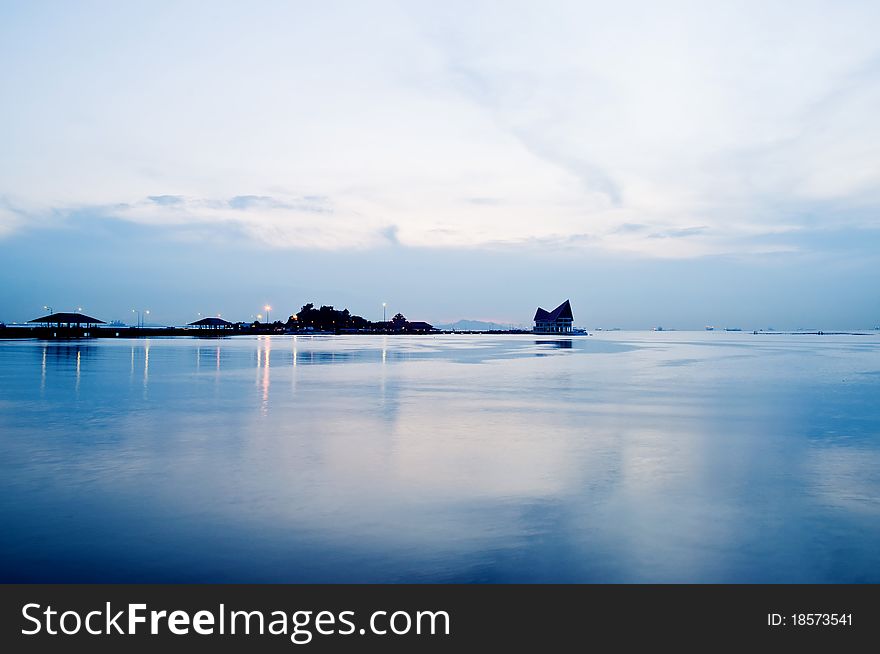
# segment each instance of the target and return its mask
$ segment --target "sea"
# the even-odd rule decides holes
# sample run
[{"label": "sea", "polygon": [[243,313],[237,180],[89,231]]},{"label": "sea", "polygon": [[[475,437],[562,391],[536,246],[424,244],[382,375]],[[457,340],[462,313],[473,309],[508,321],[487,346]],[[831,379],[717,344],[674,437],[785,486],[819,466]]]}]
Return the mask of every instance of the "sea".
[{"label": "sea", "polygon": [[370,335],[0,341],[0,582],[398,582],[503,583],[513,582],[880,583],[880,333],[845,334],[607,331],[586,336],[482,335]]}]

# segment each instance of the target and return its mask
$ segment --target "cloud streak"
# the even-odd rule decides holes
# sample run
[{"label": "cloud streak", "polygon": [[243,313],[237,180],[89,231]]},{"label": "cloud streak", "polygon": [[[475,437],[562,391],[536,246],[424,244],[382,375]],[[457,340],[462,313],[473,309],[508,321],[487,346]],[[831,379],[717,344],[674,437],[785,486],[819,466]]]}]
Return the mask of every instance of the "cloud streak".
[{"label": "cloud streak", "polygon": [[[66,216],[81,211],[159,228],[237,233],[257,244],[276,248],[362,249],[392,246],[444,248],[560,248],[673,258],[821,248],[821,239],[800,238],[804,232],[872,230],[880,226],[880,49],[876,40],[880,8],[869,3],[732,3],[709,7],[702,3],[559,3],[511,7],[495,3],[326,5],[301,12],[283,3],[213,8],[206,17],[196,6],[171,2],[152,12],[133,5],[112,8],[88,3],[42,16],[36,8],[0,12],[0,83],[16,91],[16,101],[0,106],[0,239],[34,226],[64,225]],[[112,60],[94,53],[114,51]]]},{"label": "cloud streak", "polygon": [[157,228],[168,227],[189,227],[208,234],[213,231],[228,233],[230,228],[236,233],[264,245],[277,248],[344,249],[360,249],[388,244],[395,229],[384,223],[364,219],[344,210],[338,210],[325,198],[316,196],[280,198],[268,196],[240,195],[229,198],[200,198],[163,195],[148,197],[140,201],[106,206],[84,207],[79,210],[114,219],[119,219]]}]

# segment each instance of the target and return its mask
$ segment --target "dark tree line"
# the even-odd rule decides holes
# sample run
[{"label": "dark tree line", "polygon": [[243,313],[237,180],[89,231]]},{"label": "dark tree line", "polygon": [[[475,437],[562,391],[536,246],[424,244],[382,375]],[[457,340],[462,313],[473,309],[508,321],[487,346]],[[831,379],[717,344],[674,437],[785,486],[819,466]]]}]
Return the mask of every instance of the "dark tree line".
[{"label": "dark tree line", "polygon": [[299,312],[288,319],[287,327],[295,329],[302,329],[311,328],[317,331],[336,331],[344,329],[368,329],[373,328],[374,324],[362,317],[350,313],[348,309],[338,310],[331,306],[326,305],[316,308],[312,302],[303,306]]},{"label": "dark tree line", "polygon": [[351,314],[348,309],[337,310],[331,305],[316,306],[312,303],[307,303],[295,314],[290,316],[286,322],[276,321],[270,325],[262,325],[256,321],[250,326],[261,331],[270,330],[274,332],[282,331],[295,332],[300,331],[307,332],[314,331],[338,333],[350,331],[416,333],[424,333],[434,330],[429,324],[422,322],[411,322],[401,313],[397,313],[389,322],[372,322],[360,316]]}]

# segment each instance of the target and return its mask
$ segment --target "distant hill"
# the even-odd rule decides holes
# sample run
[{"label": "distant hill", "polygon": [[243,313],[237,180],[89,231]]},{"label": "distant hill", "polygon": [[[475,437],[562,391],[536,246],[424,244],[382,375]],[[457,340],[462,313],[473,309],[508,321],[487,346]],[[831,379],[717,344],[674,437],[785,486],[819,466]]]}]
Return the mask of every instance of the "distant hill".
[{"label": "distant hill", "polygon": [[443,330],[470,331],[505,331],[514,328],[518,328],[518,325],[503,324],[474,320],[460,320],[456,322],[447,324],[434,325],[437,328]]}]

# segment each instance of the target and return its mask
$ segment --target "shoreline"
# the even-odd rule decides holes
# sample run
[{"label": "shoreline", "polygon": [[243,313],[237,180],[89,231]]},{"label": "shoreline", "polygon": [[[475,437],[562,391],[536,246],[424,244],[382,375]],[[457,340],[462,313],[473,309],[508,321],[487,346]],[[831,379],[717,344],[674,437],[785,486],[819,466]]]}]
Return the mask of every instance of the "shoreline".
[{"label": "shoreline", "polygon": [[[175,327],[143,328],[145,327],[56,328],[13,326],[0,327],[0,340],[73,340],[163,338],[223,338],[241,336],[373,336],[379,335],[390,336],[480,335],[494,336],[515,335],[557,338],[577,338],[595,335],[595,332],[581,333],[537,333],[525,330],[454,330],[414,331],[372,330],[368,331],[342,330],[336,332],[318,331],[310,332],[306,331],[294,332],[253,329],[199,329]],[[748,331],[736,332],[743,335],[816,336],[866,336],[877,335],[880,331],[870,330],[841,330],[829,331],[819,330],[797,331]],[[705,333],[701,330],[665,330],[661,333],[651,329],[619,331],[668,334],[673,333]]]},{"label": "shoreline", "polygon": [[[142,327],[56,328],[13,326],[8,325],[0,329],[0,340],[26,339],[47,340],[58,340],[152,338],[158,337],[171,338],[210,338],[244,336],[344,336],[351,335],[360,336],[381,335],[404,336],[425,336],[450,334],[482,334],[527,335],[533,332],[523,330],[487,331],[445,331],[441,330],[427,331],[372,330],[359,331],[355,330],[323,331],[298,331],[290,332],[282,330],[256,329],[206,329],[174,327],[146,328]],[[562,334],[541,334],[548,336],[562,336]]]}]

